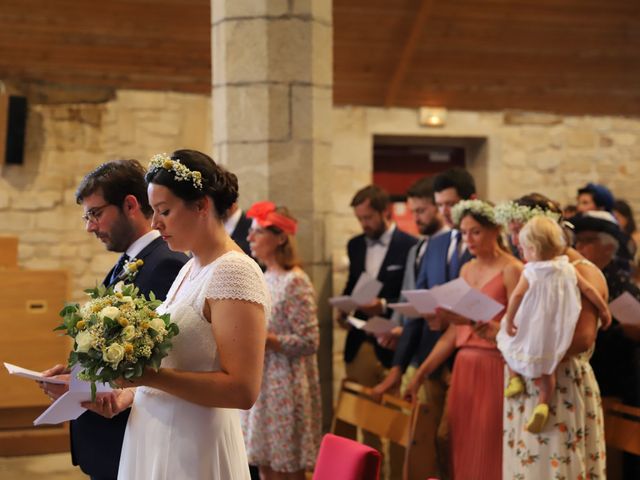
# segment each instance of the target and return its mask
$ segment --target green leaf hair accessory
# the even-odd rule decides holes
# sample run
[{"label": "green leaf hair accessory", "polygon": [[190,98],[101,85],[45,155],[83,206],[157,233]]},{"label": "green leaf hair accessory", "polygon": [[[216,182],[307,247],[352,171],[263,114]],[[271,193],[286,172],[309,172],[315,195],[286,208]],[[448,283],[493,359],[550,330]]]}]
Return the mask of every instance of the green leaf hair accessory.
[{"label": "green leaf hair accessory", "polygon": [[524,224],[528,222],[532,217],[543,215],[557,222],[560,218],[562,216],[558,213],[546,210],[538,206],[532,207],[524,205],[520,205],[513,201],[509,201],[500,204],[495,207],[495,218],[497,222],[505,226],[512,222]]},{"label": "green leaf hair accessory", "polygon": [[465,212],[471,212],[477,215],[484,217],[492,223],[497,224],[494,213],[494,207],[487,202],[480,200],[475,199],[471,200],[463,200],[457,203],[452,209],[451,213],[454,224],[458,226]]},{"label": "green leaf hair accessory", "polygon": [[158,169],[162,169],[175,172],[174,179],[177,181],[188,181],[192,182],[194,187],[201,191],[203,189],[201,172],[191,170],[183,164],[177,159],[173,159],[165,153],[157,154],[152,157],[148,167],[148,171],[153,171]]}]

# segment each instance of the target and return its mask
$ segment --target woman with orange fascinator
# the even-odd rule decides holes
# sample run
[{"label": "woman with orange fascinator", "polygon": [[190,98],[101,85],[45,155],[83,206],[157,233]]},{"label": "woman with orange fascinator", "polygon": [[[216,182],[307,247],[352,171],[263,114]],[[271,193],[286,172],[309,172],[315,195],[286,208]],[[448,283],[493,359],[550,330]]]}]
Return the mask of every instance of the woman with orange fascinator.
[{"label": "woman with orange fascinator", "polygon": [[319,380],[316,355],[319,342],[319,333],[314,290],[308,277],[300,267],[295,240],[297,222],[285,207],[277,207],[272,202],[264,201],[253,205],[245,214],[254,220],[248,238],[252,253],[266,268],[265,275],[272,299],[272,312],[268,327],[263,379],[259,397],[252,409],[243,413],[243,427],[249,463],[258,466],[261,479],[305,479],[305,470],[313,470],[321,435],[321,406]]}]

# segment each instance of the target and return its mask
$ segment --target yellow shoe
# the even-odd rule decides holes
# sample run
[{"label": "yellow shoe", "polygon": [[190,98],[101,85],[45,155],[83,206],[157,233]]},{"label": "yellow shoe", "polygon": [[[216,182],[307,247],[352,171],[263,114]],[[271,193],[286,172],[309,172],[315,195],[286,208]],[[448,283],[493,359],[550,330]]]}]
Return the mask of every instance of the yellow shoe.
[{"label": "yellow shoe", "polygon": [[549,413],[549,408],[547,404],[542,403],[537,405],[534,409],[532,414],[529,420],[526,425],[526,430],[532,433],[540,433],[544,427],[548,419]]},{"label": "yellow shoe", "polygon": [[511,376],[507,386],[504,391],[504,397],[509,398],[515,396],[525,391],[525,386],[523,381],[520,376]]}]

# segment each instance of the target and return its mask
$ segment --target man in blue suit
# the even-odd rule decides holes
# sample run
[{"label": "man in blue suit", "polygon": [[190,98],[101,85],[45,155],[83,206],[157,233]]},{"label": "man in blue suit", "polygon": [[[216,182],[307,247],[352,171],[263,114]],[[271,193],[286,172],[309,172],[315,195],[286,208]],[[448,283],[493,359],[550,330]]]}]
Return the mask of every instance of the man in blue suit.
[{"label": "man in blue suit", "polygon": [[[148,202],[143,168],[136,160],[120,160],[102,164],[83,179],[76,192],[76,202],[84,207],[83,218],[86,224],[86,230],[103,242],[108,251],[124,252],[117,263],[108,273],[102,283],[106,286],[112,286],[122,280],[136,285],[146,297],[152,291],[161,301],[165,298],[174,279],[189,258],[182,253],[172,252],[156,230],[151,229],[152,210]],[[130,409],[109,419],[87,410],[70,427],[72,461],[94,480],[116,479],[124,433]],[[53,399],[64,393],[66,387],[43,384],[43,389]],[[49,375],[68,374],[65,366],[59,364],[43,373]],[[126,263],[139,260],[143,261],[135,274],[127,274]]]},{"label": "man in blue suit", "polygon": [[[420,289],[430,288],[445,283],[458,277],[462,265],[472,258],[463,243],[460,234],[453,224],[451,213],[453,206],[461,200],[470,199],[476,197],[475,180],[465,169],[453,168],[434,177],[433,186],[435,202],[446,224],[451,230],[431,238],[418,268],[414,287]],[[416,370],[428,355],[440,336],[440,330],[431,330],[423,318],[414,318],[406,321],[394,355],[393,365],[387,378],[374,388],[378,395],[398,386],[401,379],[404,386],[408,384]],[[444,407],[447,385],[448,368],[443,367],[426,380],[420,400],[428,405],[429,419],[432,432],[432,444],[427,446],[422,457],[433,475],[438,475],[442,478],[448,478],[446,438],[437,439],[438,428],[444,429],[446,424],[440,425]],[[440,431],[440,437],[446,437],[446,431]],[[405,377],[401,374],[406,371]]]},{"label": "man in blue suit", "polygon": [[[360,307],[353,316],[366,320],[374,316],[390,317],[392,312],[386,307],[387,303],[397,301],[401,288],[407,256],[410,248],[418,242],[416,238],[398,229],[392,219],[390,197],[385,191],[374,185],[370,185],[357,192],[352,200],[351,205],[364,233],[352,238],[348,243],[347,249],[350,263],[348,280],[343,294],[350,295],[362,273],[366,272],[371,276],[378,279],[383,285],[378,297],[369,305]],[[375,386],[383,377],[385,369],[390,367],[393,356],[393,350],[383,347],[376,337],[369,335],[358,329],[349,328],[344,349],[344,357],[347,377],[366,386]],[[375,436],[364,432],[365,443],[380,450],[380,442]],[[401,473],[401,457],[392,455],[392,472]],[[345,315],[341,315],[337,320],[345,326]]]}]

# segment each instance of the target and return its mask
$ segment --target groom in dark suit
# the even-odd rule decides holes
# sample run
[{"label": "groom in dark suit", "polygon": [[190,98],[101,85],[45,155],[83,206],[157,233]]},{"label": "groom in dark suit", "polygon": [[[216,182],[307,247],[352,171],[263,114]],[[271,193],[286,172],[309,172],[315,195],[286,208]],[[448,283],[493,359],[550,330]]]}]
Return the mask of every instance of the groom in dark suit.
[{"label": "groom in dark suit", "polygon": [[[170,251],[159,233],[151,228],[152,210],[148,202],[143,168],[136,160],[121,160],[102,164],[83,179],[76,192],[76,202],[83,206],[86,229],[104,243],[107,250],[124,253],[102,282],[106,286],[111,286],[122,280],[136,285],[146,297],[152,291],[158,299],[164,299],[176,275],[189,258],[185,254]],[[130,409],[109,419],[87,410],[76,420],[71,422],[71,452],[73,464],[78,466],[94,480],[116,479],[124,433]],[[66,387],[43,384],[43,389],[53,399],[64,393]],[[66,368],[60,364],[43,373],[47,375],[67,374]],[[137,261],[139,265],[135,273],[127,273],[126,264]]]}]

